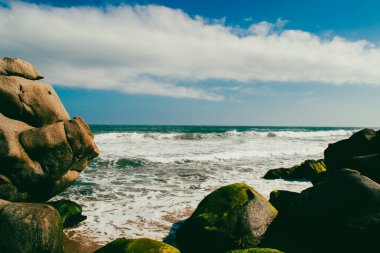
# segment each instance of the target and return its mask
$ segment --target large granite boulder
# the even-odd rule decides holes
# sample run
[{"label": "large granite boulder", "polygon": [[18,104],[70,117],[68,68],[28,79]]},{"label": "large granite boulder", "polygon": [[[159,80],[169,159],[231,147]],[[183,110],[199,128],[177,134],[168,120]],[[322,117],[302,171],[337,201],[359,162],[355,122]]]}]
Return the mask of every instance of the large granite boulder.
[{"label": "large granite boulder", "polygon": [[372,129],[364,129],[354,134],[349,138],[329,145],[324,153],[327,170],[333,172],[344,168],[348,168],[356,170],[362,174],[367,176],[379,183],[380,181],[380,132]]},{"label": "large granite boulder", "polygon": [[2,57],[4,58],[0,58],[0,75],[13,76],[19,76],[28,79],[32,80],[36,80],[44,78],[44,76],[39,72],[36,69],[32,64],[26,61],[19,58],[14,58]]},{"label": "large granite boulder", "polygon": [[252,188],[243,183],[237,183],[220,188],[208,195],[202,200],[193,214],[179,229],[177,233],[177,244],[182,252],[224,252],[234,249],[256,247],[260,242],[268,226],[277,215],[277,210],[262,196]]},{"label": "large granite boulder", "polygon": [[97,253],[122,253],[126,252],[131,253],[180,253],[179,250],[165,243],[157,241],[148,238],[130,239],[120,238],[115,240],[103,247],[94,252]]},{"label": "large granite boulder", "polygon": [[325,172],[326,170],[325,164],[323,159],[318,160],[307,160],[300,164],[301,165],[296,165],[290,168],[279,168],[270,170],[264,175],[263,179],[275,179],[296,180],[308,180],[312,182],[317,182],[320,177],[321,173]]},{"label": "large granite boulder", "polygon": [[69,115],[62,104],[58,96],[51,85],[35,81],[28,80],[20,77],[8,76],[0,76],[0,113],[1,113],[10,118],[22,121],[34,127],[38,127],[64,120],[68,120],[70,119]]},{"label": "large granite boulder", "polygon": [[50,206],[45,204],[23,203],[13,203],[6,201],[0,200],[0,252],[5,253],[24,253],[28,252],[33,253],[63,253],[63,236],[61,219],[57,211]]},{"label": "large granite boulder", "polygon": [[372,180],[356,171],[347,169],[342,169],[330,175],[327,180],[303,191],[299,196],[295,197],[293,203],[283,210],[281,210],[277,218],[269,227],[260,247],[270,247],[289,252],[301,253],[302,252],[344,252],[348,253],[361,252],[377,252],[380,248],[380,242],[378,238],[380,231],[380,185]]},{"label": "large granite boulder", "polygon": [[[89,160],[97,156],[99,152],[93,140],[93,136],[88,126],[82,118],[76,117],[71,121],[68,114],[51,86],[22,78],[13,76],[4,76],[0,75],[0,198],[12,201],[22,201],[43,202],[61,192],[76,181],[80,173],[88,164]],[[17,75],[23,76],[21,66]],[[13,71],[7,71],[6,75],[12,75]]]}]

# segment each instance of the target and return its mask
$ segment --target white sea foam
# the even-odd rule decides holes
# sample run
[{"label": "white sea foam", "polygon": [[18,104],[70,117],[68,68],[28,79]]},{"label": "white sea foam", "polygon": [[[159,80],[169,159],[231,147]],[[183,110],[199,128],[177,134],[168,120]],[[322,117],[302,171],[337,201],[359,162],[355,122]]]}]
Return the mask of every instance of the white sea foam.
[{"label": "white sea foam", "polygon": [[167,236],[173,223],[188,217],[202,198],[218,187],[235,182],[246,182],[267,197],[273,189],[284,189],[294,191],[300,191],[310,186],[310,182],[289,182],[281,180],[265,180],[261,178],[269,168],[292,166],[305,160],[322,158],[324,150],[328,144],[349,137],[353,131],[342,130],[326,131],[249,131],[241,132],[233,130],[219,133],[146,133],[132,132],[95,134],[95,140],[101,151],[101,155],[82,173],[78,182],[59,197],[67,197],[82,204],[84,212],[89,218],[78,226],[67,230],[71,236],[89,237],[96,242],[107,242],[118,237],[147,237],[161,239]]}]

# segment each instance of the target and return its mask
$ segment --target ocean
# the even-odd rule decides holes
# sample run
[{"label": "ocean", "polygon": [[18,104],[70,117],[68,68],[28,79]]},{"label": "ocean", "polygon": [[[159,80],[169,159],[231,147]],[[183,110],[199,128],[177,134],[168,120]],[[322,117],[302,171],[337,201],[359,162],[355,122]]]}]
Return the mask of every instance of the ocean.
[{"label": "ocean", "polygon": [[328,144],[350,137],[359,128],[284,127],[188,126],[149,126],[91,125],[92,130],[95,135],[95,141],[100,150],[100,156],[93,160],[88,168],[84,170],[76,183],[58,196],[58,198],[68,198],[81,204],[88,219],[76,226],[65,231],[68,236],[86,243],[90,241],[104,243],[120,237],[134,238],[145,237],[161,240],[169,235],[173,224],[187,218],[205,196],[217,188],[236,182],[245,182],[267,198],[273,189],[300,191],[312,185],[305,181],[266,180],[262,179],[267,170],[280,167],[289,167],[302,162],[307,159],[323,159],[323,152]]}]

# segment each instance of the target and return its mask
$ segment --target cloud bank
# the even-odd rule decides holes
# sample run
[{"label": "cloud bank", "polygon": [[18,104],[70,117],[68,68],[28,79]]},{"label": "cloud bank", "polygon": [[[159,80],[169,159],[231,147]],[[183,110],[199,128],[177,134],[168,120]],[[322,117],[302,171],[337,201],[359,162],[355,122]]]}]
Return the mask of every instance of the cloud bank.
[{"label": "cloud bank", "polygon": [[111,6],[101,9],[93,7],[82,7],[60,8],[16,2],[11,2],[8,7],[0,7],[0,55],[22,57],[32,62],[55,84],[65,86],[115,90],[132,94],[147,94],[180,98],[187,98],[213,100],[224,100],[223,96],[201,87],[197,83],[210,80],[225,80],[245,83],[259,81],[282,82],[310,82],[336,84],[380,85],[380,48],[365,41],[349,41],[341,37],[325,39],[305,31],[284,29],[285,22],[280,20],[275,24],[264,22],[253,24],[247,29],[238,29],[226,26],[223,22],[215,22],[199,17],[191,17],[182,11],[159,6]]}]

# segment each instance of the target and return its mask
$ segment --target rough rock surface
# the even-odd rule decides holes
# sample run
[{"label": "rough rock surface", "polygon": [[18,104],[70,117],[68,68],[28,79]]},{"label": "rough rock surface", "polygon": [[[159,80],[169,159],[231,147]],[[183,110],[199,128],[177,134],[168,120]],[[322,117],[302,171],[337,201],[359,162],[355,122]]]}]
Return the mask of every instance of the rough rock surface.
[{"label": "rough rock surface", "polygon": [[378,252],[380,245],[378,237],[380,230],[380,185],[372,180],[356,171],[347,169],[342,169],[329,176],[327,180],[303,191],[287,209],[285,212],[280,212],[278,217],[269,227],[260,247],[270,247],[289,252],[346,252],[350,253],[359,252]]},{"label": "rough rock surface", "polygon": [[[69,116],[54,90],[50,85],[33,81],[20,77],[0,75],[0,198],[12,201],[22,201],[43,202],[61,192],[76,181],[80,173],[88,164],[89,160],[97,156],[99,152],[93,140],[93,135],[84,120],[79,117],[70,120]],[[30,68],[21,68],[17,69],[18,76],[28,76]],[[7,71],[6,75],[15,75],[15,71]]]},{"label": "rough rock surface", "polygon": [[323,159],[319,160],[305,160],[302,164],[294,166],[290,168],[285,168],[271,169],[264,175],[264,179],[275,179],[298,180],[308,180],[314,182],[318,181],[320,174],[326,171],[326,169]]},{"label": "rough rock surface", "polygon": [[122,253],[126,252],[131,253],[180,253],[179,250],[165,243],[153,240],[148,238],[132,239],[119,238],[115,240],[103,247],[94,252],[97,253]]},{"label": "rough rock surface", "polygon": [[277,215],[277,210],[262,196],[252,188],[245,184],[241,183],[237,183],[220,188],[208,195],[202,200],[193,214],[183,225],[177,232],[177,242],[181,252],[224,252],[234,249],[256,247],[260,242],[268,226]]},{"label": "rough rock surface", "polygon": [[22,121],[34,127],[39,127],[61,121],[70,119],[69,115],[62,104],[58,96],[51,85],[35,81],[28,80],[20,77],[8,76],[0,76],[0,113],[1,113],[10,118]]},{"label": "rough rock surface", "polygon": [[50,253],[63,253],[63,236],[61,219],[57,211],[50,206],[44,204],[24,203],[13,203],[6,201],[0,200],[0,252],[5,253],[23,253],[27,252]]},{"label": "rough rock surface", "polygon": [[2,57],[4,58],[0,58],[0,75],[13,76],[17,76],[24,77],[24,78],[32,80],[36,80],[44,78],[44,76],[36,70],[32,64],[26,61],[19,58],[14,58]]},{"label": "rough rock surface", "polygon": [[71,227],[76,225],[87,218],[87,216],[82,215],[82,207],[78,204],[76,202],[64,199],[61,199],[61,200],[45,203],[55,208],[59,213],[60,214],[63,225],[64,228]]}]

